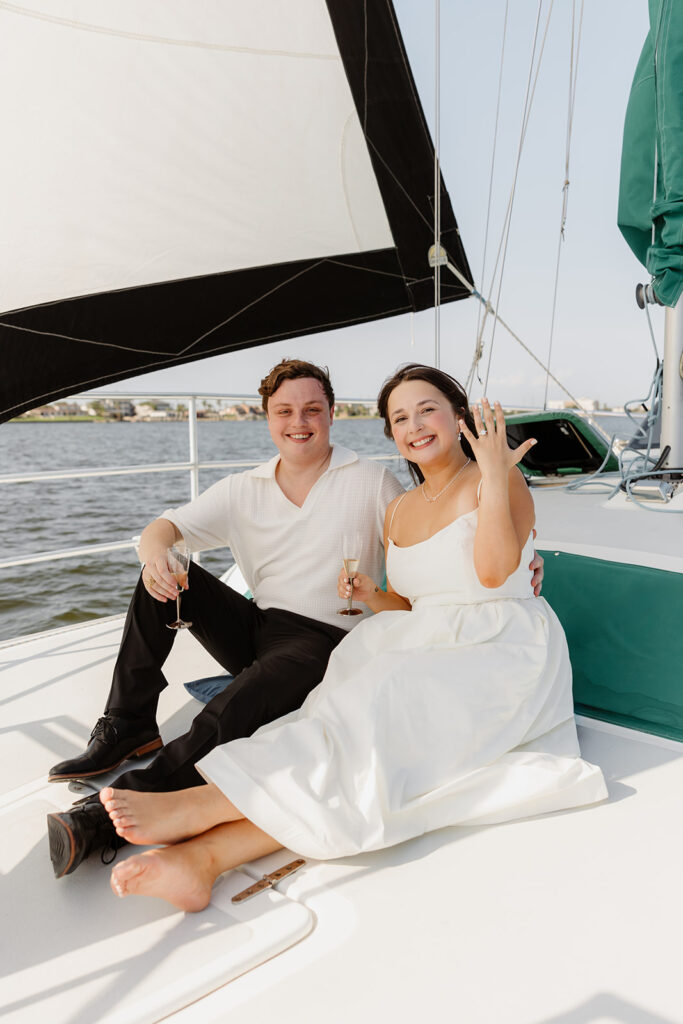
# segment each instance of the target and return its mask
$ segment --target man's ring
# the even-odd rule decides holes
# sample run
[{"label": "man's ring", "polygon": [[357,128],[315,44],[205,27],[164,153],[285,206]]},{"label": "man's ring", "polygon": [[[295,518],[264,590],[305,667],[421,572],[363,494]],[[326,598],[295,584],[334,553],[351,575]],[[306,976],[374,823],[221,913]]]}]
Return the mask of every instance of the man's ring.
[{"label": "man's ring", "polygon": [[152,576],[148,577],[147,582],[148,586],[154,586],[156,583],[156,581]]}]

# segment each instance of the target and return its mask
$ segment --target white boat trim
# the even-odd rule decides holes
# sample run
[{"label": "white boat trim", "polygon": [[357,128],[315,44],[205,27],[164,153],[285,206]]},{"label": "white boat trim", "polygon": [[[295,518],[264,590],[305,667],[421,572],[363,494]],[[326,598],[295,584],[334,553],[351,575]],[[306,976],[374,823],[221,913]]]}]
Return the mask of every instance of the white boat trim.
[{"label": "white boat trim", "polygon": [[578,726],[609,734],[621,738],[646,743],[683,754],[683,742],[670,739],[651,733],[638,730],[581,714],[576,714],[575,719]]},{"label": "white boat trim", "polygon": [[619,563],[635,565],[668,571],[683,573],[683,557],[651,551],[638,550],[564,541],[560,541],[538,537],[536,541],[536,548],[545,551],[551,551],[556,554],[563,553],[570,554]]}]

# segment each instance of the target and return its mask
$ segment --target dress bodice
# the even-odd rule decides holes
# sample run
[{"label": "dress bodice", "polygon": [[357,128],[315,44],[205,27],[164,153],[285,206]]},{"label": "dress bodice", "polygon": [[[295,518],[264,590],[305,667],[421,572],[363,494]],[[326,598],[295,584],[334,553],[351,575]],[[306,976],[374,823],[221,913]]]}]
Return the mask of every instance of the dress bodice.
[{"label": "dress bodice", "polygon": [[522,552],[519,566],[499,588],[485,588],[477,577],[474,565],[473,549],[478,509],[470,512],[460,516],[426,540],[406,547],[398,547],[390,539],[387,554],[387,576],[394,590],[409,599],[413,606],[478,603],[509,598],[518,599],[532,598],[531,575],[528,566],[533,556],[533,535],[530,534]]}]

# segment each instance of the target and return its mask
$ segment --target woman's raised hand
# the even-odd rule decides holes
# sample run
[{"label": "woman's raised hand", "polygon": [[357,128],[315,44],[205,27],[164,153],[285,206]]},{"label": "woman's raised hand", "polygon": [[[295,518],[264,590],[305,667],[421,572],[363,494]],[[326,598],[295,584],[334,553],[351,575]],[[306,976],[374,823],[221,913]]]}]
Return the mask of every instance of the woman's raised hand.
[{"label": "woman's raised hand", "polygon": [[498,474],[507,474],[526,454],[536,443],[536,439],[528,439],[516,448],[510,448],[507,439],[503,411],[499,402],[495,401],[493,411],[487,398],[482,398],[483,416],[477,404],[471,406],[478,437],[473,434],[463,419],[459,421],[461,430],[471,447],[483,477]]},{"label": "woman's raised hand", "polygon": [[[353,577],[353,599],[363,602],[367,602],[372,595],[377,593],[379,589],[370,577],[361,573],[356,573]],[[351,585],[343,565],[338,578],[338,594],[340,598],[347,599],[351,594]]]}]

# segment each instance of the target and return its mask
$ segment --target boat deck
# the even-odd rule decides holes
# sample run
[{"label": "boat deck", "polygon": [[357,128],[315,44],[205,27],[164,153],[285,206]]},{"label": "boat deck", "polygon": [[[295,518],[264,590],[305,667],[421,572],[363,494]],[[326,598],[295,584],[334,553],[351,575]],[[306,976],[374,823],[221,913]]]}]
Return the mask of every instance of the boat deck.
[{"label": "boat deck", "polygon": [[[683,900],[679,869],[683,858],[683,745],[591,721],[579,723],[584,756],[603,767],[611,798],[601,805],[493,827],[444,829],[392,849],[352,859],[309,864],[278,887],[289,899],[258,897],[246,904],[252,933],[260,922],[272,938],[272,910],[290,915],[288,941],[223,976],[248,971],[202,998],[217,982],[208,978],[183,994],[181,966],[206,932],[213,956],[232,957],[240,933],[236,926],[220,929],[215,906],[199,915],[180,915],[154,900],[116,900],[107,885],[108,871],[95,856],[65,880],[53,879],[44,832],[45,774],[51,764],[82,749],[104,702],[123,620],[113,618],[0,645],[3,716],[3,766],[1,810],[22,805],[34,838],[23,854],[6,832],[2,860],[3,988],[7,1002],[3,1019],[24,1024],[41,1018],[81,1024],[95,1020],[154,1020],[193,1000],[171,1016],[181,1024],[230,1020],[236,1024],[307,1021],[450,1020],[476,1024],[668,1024],[683,1021],[678,936]],[[171,684],[161,700],[161,731],[166,740],[184,730],[197,709],[179,683],[215,671],[215,664],[187,633],[180,635],[165,669]],[[135,1004],[136,985],[165,967],[176,976],[175,1002]],[[69,970],[79,970],[90,986],[79,998],[67,972],[61,986],[43,982],[48,967],[59,971],[67,952]],[[122,952],[115,971],[98,990],[97,954],[109,956]],[[292,858],[282,851],[245,870],[254,877]],[[49,802],[65,807],[76,797],[66,786],[49,786]]]},{"label": "boat deck", "polygon": [[554,549],[588,555],[610,561],[619,561],[675,572],[683,572],[682,536],[683,489],[668,504],[651,502],[649,509],[630,502],[622,492],[609,498],[604,484],[617,482],[615,474],[603,474],[600,485],[588,483],[578,490],[567,492],[562,481],[556,486],[533,481],[532,493],[536,510],[537,547],[546,550]]}]

